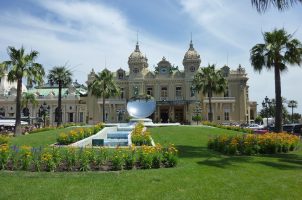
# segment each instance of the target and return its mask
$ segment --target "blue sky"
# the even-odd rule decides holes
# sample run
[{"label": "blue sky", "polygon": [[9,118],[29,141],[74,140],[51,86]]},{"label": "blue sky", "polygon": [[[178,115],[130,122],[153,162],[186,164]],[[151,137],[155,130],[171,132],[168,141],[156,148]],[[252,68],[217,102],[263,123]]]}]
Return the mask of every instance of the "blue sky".
[{"label": "blue sky", "polygon": [[[220,67],[227,63],[232,69],[236,69],[240,63],[245,68],[249,76],[250,100],[256,100],[260,104],[265,96],[274,97],[274,81],[273,72],[264,71],[260,74],[253,71],[249,61],[249,51],[254,45],[263,41],[262,32],[284,27],[290,33],[295,33],[295,37],[302,41],[302,6],[298,5],[284,12],[279,12],[272,8],[264,14],[259,14],[251,5],[250,0],[152,0],[117,0],[113,1],[103,0],[82,1],[78,0],[9,0],[0,0],[0,60],[7,60],[6,46],[12,46],[19,47],[23,44],[27,50],[34,49],[40,52],[38,62],[42,63],[47,71],[54,66],[67,64],[74,72],[74,78],[81,82],[85,82],[89,71],[93,68],[97,71],[103,70],[105,66],[113,71],[119,68],[128,69],[127,61],[130,54],[134,49],[138,30],[140,48],[148,57],[150,70],[165,56],[171,63],[183,68],[182,61],[184,55],[188,48],[191,31],[195,49],[200,53],[203,67],[209,64],[215,64]],[[289,99],[298,100],[299,106],[298,111],[302,114],[302,94],[299,90],[302,68],[296,67],[290,67],[288,71],[282,75],[282,95]]]}]

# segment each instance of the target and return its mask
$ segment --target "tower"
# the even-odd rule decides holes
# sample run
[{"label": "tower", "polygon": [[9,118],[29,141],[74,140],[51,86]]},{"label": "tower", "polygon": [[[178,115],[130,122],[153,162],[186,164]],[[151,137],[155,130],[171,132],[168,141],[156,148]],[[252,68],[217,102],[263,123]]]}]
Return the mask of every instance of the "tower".
[{"label": "tower", "polygon": [[128,59],[128,63],[130,72],[129,76],[131,77],[129,78],[142,78],[148,71],[148,59],[140,51],[138,42],[137,41],[135,50],[131,53]]},{"label": "tower", "polygon": [[200,56],[196,50],[194,49],[192,39],[191,39],[188,51],[185,54],[183,60],[183,64],[185,73],[185,77],[189,77],[187,78],[194,76],[195,72],[199,69],[201,62]]}]

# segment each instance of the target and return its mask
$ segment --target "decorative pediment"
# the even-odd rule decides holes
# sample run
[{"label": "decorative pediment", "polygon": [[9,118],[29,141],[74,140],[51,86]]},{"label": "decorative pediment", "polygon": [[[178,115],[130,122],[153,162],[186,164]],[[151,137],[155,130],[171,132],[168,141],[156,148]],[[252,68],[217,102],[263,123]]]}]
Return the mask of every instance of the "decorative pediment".
[{"label": "decorative pediment", "polygon": [[151,79],[155,78],[155,77],[154,73],[153,73],[149,71],[145,76],[145,78],[147,78]]},{"label": "decorative pediment", "polygon": [[230,72],[230,68],[226,65],[225,66],[221,68],[221,71],[224,77],[227,77],[228,76]]},{"label": "decorative pediment", "polygon": [[16,96],[17,94],[17,89],[15,87],[11,87],[13,88],[10,88],[9,94],[13,96]]},{"label": "decorative pediment", "polygon": [[177,70],[174,75],[175,78],[181,78],[185,75],[183,73],[178,70]]},{"label": "decorative pediment", "polygon": [[121,69],[118,69],[116,73],[117,79],[125,79],[126,75],[126,74],[125,70],[124,70],[120,68]]}]

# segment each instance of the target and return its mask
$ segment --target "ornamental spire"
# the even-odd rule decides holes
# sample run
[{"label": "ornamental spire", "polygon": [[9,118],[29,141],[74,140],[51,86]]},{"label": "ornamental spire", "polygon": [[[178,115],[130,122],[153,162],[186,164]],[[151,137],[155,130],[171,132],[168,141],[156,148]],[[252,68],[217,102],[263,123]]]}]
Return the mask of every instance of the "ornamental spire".
[{"label": "ornamental spire", "polygon": [[192,31],[191,33],[191,37],[189,50],[194,50],[192,39]]},{"label": "ornamental spire", "polygon": [[138,52],[140,52],[139,45],[138,34],[138,30],[137,32],[137,39],[135,51]]}]

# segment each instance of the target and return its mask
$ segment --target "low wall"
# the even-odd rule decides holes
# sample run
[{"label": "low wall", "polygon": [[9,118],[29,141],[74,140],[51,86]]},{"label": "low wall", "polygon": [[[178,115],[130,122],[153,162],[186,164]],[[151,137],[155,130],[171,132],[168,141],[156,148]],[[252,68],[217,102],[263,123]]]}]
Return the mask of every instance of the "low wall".
[{"label": "low wall", "polygon": [[97,133],[91,136],[77,142],[73,143],[67,146],[78,147],[92,146],[92,139],[105,139],[107,138],[107,134],[108,132],[117,131],[117,127],[106,127],[104,128]]}]

